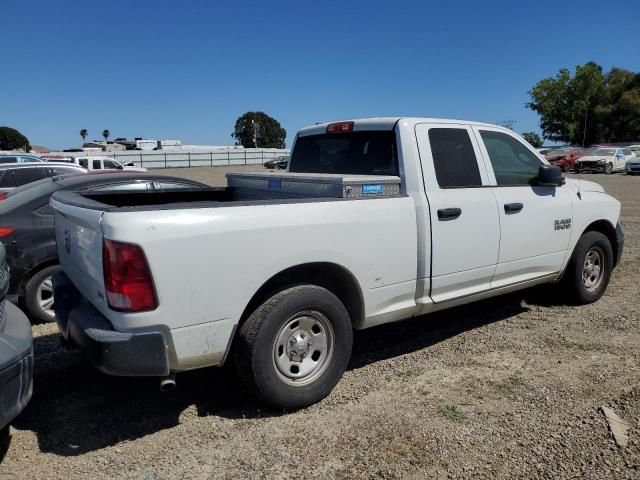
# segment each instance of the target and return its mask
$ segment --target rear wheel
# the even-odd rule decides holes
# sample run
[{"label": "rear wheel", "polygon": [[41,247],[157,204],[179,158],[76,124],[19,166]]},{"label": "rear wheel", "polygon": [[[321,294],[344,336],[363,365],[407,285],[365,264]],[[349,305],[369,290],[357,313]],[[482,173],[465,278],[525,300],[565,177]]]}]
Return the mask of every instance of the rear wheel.
[{"label": "rear wheel", "polygon": [[599,232],[592,231],[582,235],[575,248],[565,274],[564,282],[573,300],[579,304],[588,304],[596,301],[604,294],[611,276],[613,264],[613,254],[612,247],[607,237]]},{"label": "rear wheel", "polygon": [[318,402],[328,395],[340,379],[346,368],[350,357],[352,345],[352,325],[347,311],[342,303],[334,294],[323,288],[311,284],[287,289],[273,296],[258,308],[241,327],[234,348],[235,363],[239,375],[250,390],[260,398],[276,407],[299,408]]},{"label": "rear wheel", "polygon": [[24,302],[27,312],[32,320],[41,323],[54,322],[55,316],[53,309],[54,301],[52,282],[52,276],[60,269],[60,265],[52,265],[41,270],[32,276],[25,286]]}]

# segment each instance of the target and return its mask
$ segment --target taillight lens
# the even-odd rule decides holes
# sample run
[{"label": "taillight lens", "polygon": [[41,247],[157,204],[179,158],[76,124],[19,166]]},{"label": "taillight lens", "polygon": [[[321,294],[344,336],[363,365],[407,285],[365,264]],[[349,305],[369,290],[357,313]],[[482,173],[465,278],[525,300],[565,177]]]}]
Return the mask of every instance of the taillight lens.
[{"label": "taillight lens", "polygon": [[15,228],[11,227],[0,227],[0,238],[8,236],[12,234],[15,230]]},{"label": "taillight lens", "polygon": [[7,192],[0,192],[0,201],[2,201],[6,199],[9,195]]},{"label": "taillight lens", "polygon": [[328,133],[332,133],[349,132],[353,131],[354,122],[339,122],[333,123],[328,125],[326,131]]},{"label": "taillight lens", "polygon": [[109,307],[114,310],[124,312],[137,312],[153,310],[158,306],[157,297],[146,258],[141,247],[137,245],[109,240],[105,239],[103,243],[103,265],[105,288]]}]

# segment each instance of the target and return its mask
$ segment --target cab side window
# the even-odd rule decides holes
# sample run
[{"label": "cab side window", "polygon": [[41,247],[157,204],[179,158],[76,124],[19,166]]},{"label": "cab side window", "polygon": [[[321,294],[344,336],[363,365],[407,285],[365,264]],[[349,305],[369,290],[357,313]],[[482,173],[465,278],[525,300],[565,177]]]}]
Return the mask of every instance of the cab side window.
[{"label": "cab side window", "polygon": [[440,188],[464,188],[481,186],[482,183],[477,161],[467,129],[458,128],[430,128],[429,137],[437,181]]},{"label": "cab side window", "polygon": [[498,186],[518,186],[531,185],[538,174],[539,167],[542,164],[538,158],[520,142],[516,139],[505,133],[491,131],[481,130],[480,133],[490,159],[495,174],[496,180]]}]

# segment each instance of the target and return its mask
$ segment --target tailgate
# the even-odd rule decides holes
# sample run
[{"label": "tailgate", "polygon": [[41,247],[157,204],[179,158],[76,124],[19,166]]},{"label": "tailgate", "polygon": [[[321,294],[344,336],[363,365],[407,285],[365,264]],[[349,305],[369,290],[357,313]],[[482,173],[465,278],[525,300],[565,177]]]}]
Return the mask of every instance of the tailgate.
[{"label": "tailgate", "polygon": [[85,297],[98,308],[105,304],[103,271],[102,264],[102,239],[101,220],[103,211],[96,209],[86,208],[70,205],[60,201],[54,196],[50,203],[55,211],[55,233],[59,260],[66,274],[72,282]]}]

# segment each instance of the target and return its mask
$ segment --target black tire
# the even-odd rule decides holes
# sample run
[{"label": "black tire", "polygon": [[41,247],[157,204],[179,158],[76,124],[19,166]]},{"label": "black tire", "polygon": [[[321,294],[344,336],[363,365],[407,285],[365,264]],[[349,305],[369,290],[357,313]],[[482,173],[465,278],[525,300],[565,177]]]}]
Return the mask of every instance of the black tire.
[{"label": "black tire", "polygon": [[[603,233],[592,231],[584,233],[577,243],[569,263],[563,279],[565,286],[569,293],[571,300],[578,304],[588,304],[597,301],[604,293],[609,283],[613,267],[613,252],[611,244],[608,238]],[[597,252],[600,259],[600,266],[601,276],[597,282],[589,289],[586,282],[592,278],[584,279],[587,259],[587,254],[593,251]]]},{"label": "black tire", "polygon": [[609,162],[605,165],[604,169],[604,173],[607,175],[610,175],[613,171],[613,164],[610,162]]},{"label": "black tire", "polygon": [[[33,324],[34,323],[46,323],[53,322],[55,317],[42,308],[39,301],[38,296],[39,287],[48,279],[55,273],[60,270],[60,265],[53,265],[44,268],[36,273],[30,278],[25,287],[24,300],[25,308]],[[51,298],[53,298],[53,290],[51,289]]]},{"label": "black tire", "polygon": [[4,460],[10,444],[10,426],[6,425],[4,428],[0,429],[0,464]]},{"label": "black tire", "polygon": [[[235,364],[239,375],[245,384],[256,396],[272,406],[292,409],[304,407],[320,401],[330,393],[342,376],[348,364],[352,348],[352,327],[348,312],[340,300],[330,291],[314,285],[303,285],[289,288],[273,296],[254,311],[241,327],[234,342]],[[292,364],[292,372],[297,373],[294,359],[290,360],[291,355],[296,356],[296,351],[288,352],[294,334],[303,336],[306,331],[300,324],[294,329],[295,320],[313,318],[306,315],[318,315],[326,327],[325,337],[332,335],[332,347],[326,347],[332,353],[317,358],[318,366],[312,373],[299,379],[286,378],[286,374],[276,363],[278,357]],[[312,362],[317,350],[306,356],[302,354],[301,367],[303,361]],[[285,352],[279,341],[291,333]],[[310,335],[309,346],[314,338]]]}]

